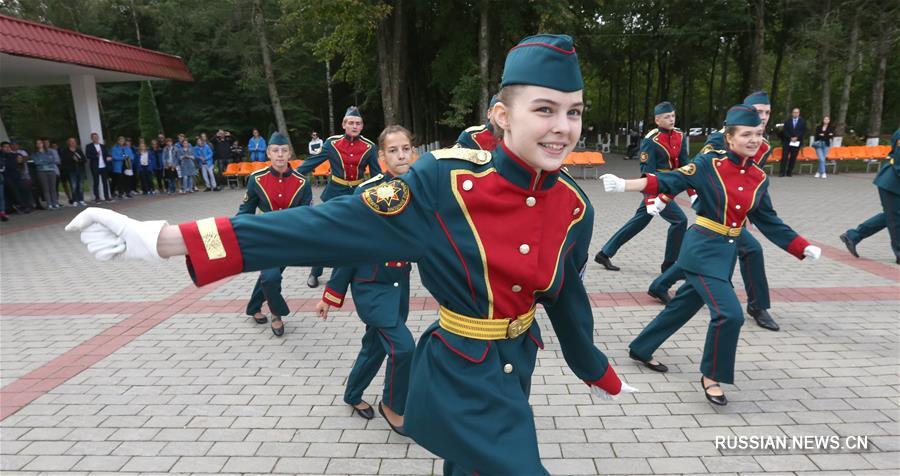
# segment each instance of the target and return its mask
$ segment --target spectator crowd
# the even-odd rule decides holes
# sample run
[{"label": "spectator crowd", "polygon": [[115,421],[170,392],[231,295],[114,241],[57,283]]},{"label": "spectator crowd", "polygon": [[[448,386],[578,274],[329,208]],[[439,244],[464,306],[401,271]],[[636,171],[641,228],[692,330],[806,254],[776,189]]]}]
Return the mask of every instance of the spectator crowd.
[{"label": "spectator crowd", "polygon": [[[220,129],[211,140],[204,132],[191,140],[184,134],[178,134],[174,139],[161,134],[149,140],[143,137],[134,142],[130,137],[118,136],[112,145],[101,142],[99,134],[91,133],[91,142],[82,147],[74,137],[68,138],[62,146],[45,138],[37,138],[31,151],[15,140],[5,141],[0,144],[0,220],[7,221],[10,214],[28,214],[35,210],[55,210],[65,206],[65,200],[61,204],[60,187],[65,195],[69,206],[86,206],[85,191],[88,182],[95,203],[129,199],[140,193],[144,195],[193,193],[201,190],[205,192],[220,191],[224,173],[228,164],[247,160],[266,162],[266,143],[258,129],[254,129],[245,149],[230,132]],[[313,133],[314,140],[321,146],[321,140]]]}]

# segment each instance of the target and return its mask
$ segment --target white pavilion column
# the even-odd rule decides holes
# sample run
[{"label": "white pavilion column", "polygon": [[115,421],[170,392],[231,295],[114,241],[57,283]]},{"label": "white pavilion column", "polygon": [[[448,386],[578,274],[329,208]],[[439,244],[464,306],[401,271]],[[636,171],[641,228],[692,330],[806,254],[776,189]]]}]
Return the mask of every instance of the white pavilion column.
[{"label": "white pavilion column", "polygon": [[90,135],[95,132],[99,134],[101,142],[105,142],[103,136],[96,87],[96,78],[92,75],[70,75],[70,84],[76,116],[80,145],[83,146],[91,142]]},{"label": "white pavilion column", "polygon": [[2,116],[0,116],[0,141],[8,141],[9,137],[6,129],[2,120]]}]

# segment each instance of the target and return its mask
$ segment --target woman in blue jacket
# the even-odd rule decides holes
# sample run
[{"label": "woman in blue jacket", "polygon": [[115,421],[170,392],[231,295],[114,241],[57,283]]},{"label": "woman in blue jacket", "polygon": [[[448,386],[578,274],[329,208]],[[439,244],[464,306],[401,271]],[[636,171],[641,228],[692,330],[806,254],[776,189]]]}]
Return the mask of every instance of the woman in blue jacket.
[{"label": "woman in blue jacket", "polygon": [[194,147],[194,154],[199,163],[202,176],[206,186],[205,193],[214,190],[218,190],[216,183],[213,167],[214,167],[213,152],[209,145],[201,138],[198,138],[195,146]]},{"label": "woman in blue jacket", "polygon": [[254,128],[252,132],[252,136],[248,142],[248,150],[250,154],[250,160],[256,162],[266,162],[266,149],[267,145],[265,139],[260,135],[259,130]]},{"label": "woman in blue jacket", "polygon": [[126,144],[124,136],[118,136],[116,145],[113,146],[110,153],[112,157],[113,194],[119,198],[127,198],[131,196],[129,193],[129,177],[124,174],[125,170],[132,170],[134,159],[134,153],[132,148]]}]

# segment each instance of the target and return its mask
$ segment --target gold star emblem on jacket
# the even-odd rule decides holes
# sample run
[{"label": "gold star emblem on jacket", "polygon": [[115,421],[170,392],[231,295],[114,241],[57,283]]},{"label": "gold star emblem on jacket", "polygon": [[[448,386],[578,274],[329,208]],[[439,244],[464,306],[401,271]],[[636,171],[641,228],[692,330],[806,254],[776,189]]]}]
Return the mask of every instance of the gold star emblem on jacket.
[{"label": "gold star emblem on jacket", "polygon": [[371,188],[364,191],[362,195],[364,202],[375,212],[382,215],[394,215],[400,213],[406,206],[410,198],[409,187],[401,180],[396,179]]}]

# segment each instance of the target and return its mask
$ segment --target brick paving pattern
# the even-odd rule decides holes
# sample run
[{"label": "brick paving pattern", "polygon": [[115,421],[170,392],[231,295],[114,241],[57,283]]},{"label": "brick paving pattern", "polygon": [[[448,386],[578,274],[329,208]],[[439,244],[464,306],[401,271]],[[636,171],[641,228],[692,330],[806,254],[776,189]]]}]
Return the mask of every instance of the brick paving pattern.
[{"label": "brick paving pattern", "polygon": [[[199,289],[192,286],[180,260],[157,264],[95,261],[63,226],[77,212],[74,208],[14,217],[0,228],[0,468],[6,474],[68,473],[73,474],[127,473],[440,474],[443,462],[411,441],[392,433],[383,419],[361,420],[341,400],[364,327],[349,304],[325,323],[311,312],[322,291],[305,287],[306,268],[291,268],[285,272],[284,289],[292,309],[284,339],[242,315],[255,275],[242,275]],[[799,262],[762,238],[773,300],[772,313],[783,331],[772,333],[746,321],[738,350],[736,384],[725,388],[730,404],[720,408],[707,404],[700,390],[697,373],[709,313],[702,311],[655,354],[672,369],[664,375],[636,366],[627,356],[627,344],[662,308],[644,293],[662,259],[666,224],[657,219],[612,259],[623,271],[610,273],[591,262],[584,279],[594,307],[596,343],[607,353],[622,378],[642,391],[612,403],[595,400],[567,368],[545,313],[537,314],[547,346],[538,356],[531,396],[543,462],[552,474],[897,474],[900,469],[900,267],[894,264],[886,232],[875,235],[858,246],[863,259],[849,257],[837,235],[879,211],[871,174],[840,174],[823,181],[806,176],[772,180],[771,193],[780,217],[824,250],[823,260]],[[175,197],[137,198],[111,206],[138,219],[163,218],[172,222],[235,213],[243,192],[228,191]],[[580,181],[597,208],[592,254],[631,216],[640,198],[634,194],[604,194],[598,181]],[[841,443],[840,449],[722,449],[715,446],[716,437],[833,438]],[[410,328],[417,337],[435,318],[436,306],[413,271]],[[611,158],[604,171],[635,177],[638,164]],[[851,449],[844,443],[852,436],[868,437],[868,449]],[[380,376],[364,396],[372,404],[380,394]],[[733,283],[743,297],[739,272]]]}]

